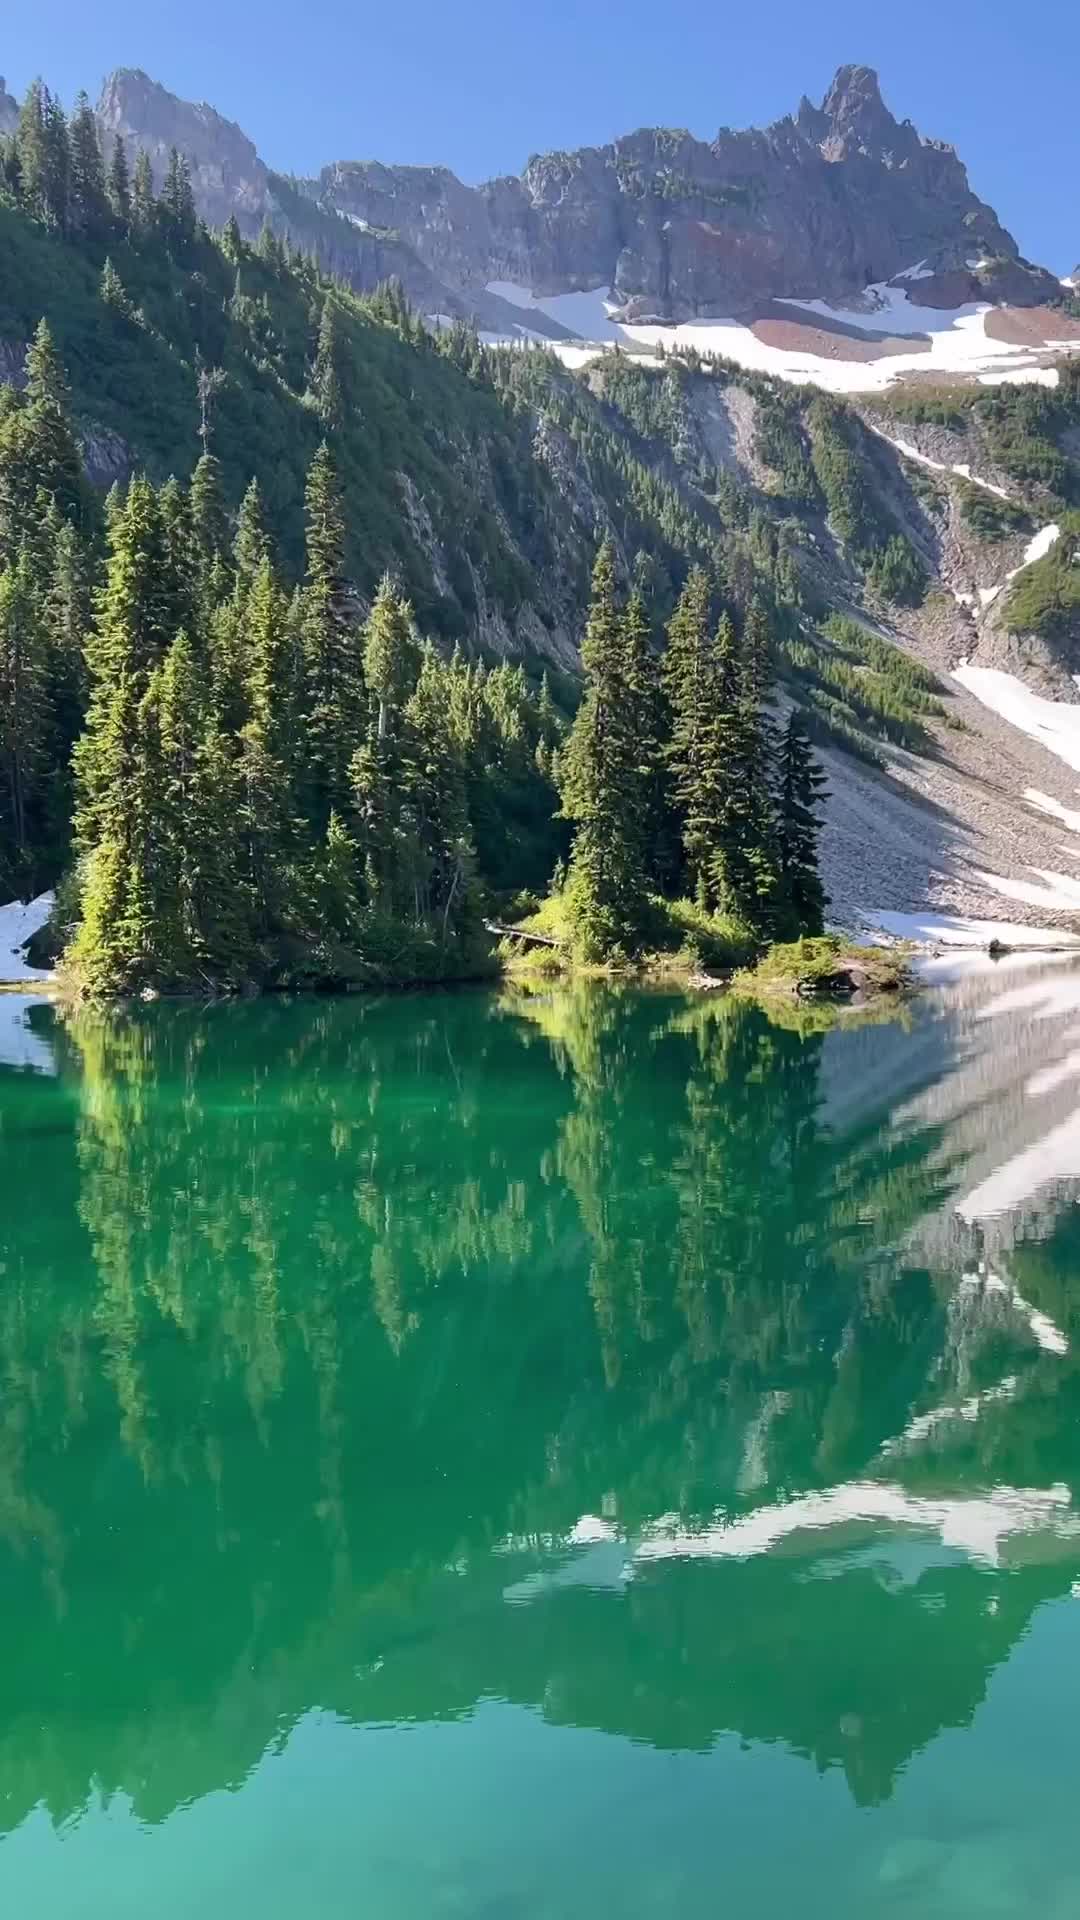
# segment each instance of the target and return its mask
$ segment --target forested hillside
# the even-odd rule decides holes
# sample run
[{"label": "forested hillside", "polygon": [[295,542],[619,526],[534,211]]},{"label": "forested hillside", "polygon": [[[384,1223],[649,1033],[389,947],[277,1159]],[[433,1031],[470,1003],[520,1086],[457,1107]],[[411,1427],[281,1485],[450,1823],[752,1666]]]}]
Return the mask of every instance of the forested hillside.
[{"label": "forested hillside", "polygon": [[[119,144],[107,174],[85,103],[68,126],[54,100],[36,87],[1,161],[17,331],[42,307],[20,381],[5,388],[0,433],[0,660],[4,704],[4,884],[25,893],[66,874],[61,916],[73,977],[90,990],[461,976],[486,965],[485,902],[521,888],[543,892],[568,848],[575,942],[589,959],[632,958],[657,929],[658,901],[690,889],[703,916],[722,914],[748,945],[801,920],[781,829],[784,807],[814,799],[805,777],[796,796],[763,714],[771,657],[770,618],[752,566],[738,585],[719,507],[684,501],[677,477],[653,473],[601,404],[546,365],[490,356],[462,329],[432,338],[392,287],[363,303],[266,237],[253,251],[234,228],[211,238],[196,220],[185,163],[175,155],[159,197],[141,160],[130,180]],[[593,588],[586,698],[567,736],[572,685],[556,701],[538,669],[553,645],[537,610],[546,593],[573,635],[596,540],[608,532]],[[680,722],[679,694],[662,685],[655,643],[692,563],[698,562],[697,719]],[[757,791],[752,820],[730,820],[716,750],[697,767],[675,740],[681,724],[703,739],[726,719]],[[527,602],[537,631],[528,666],[485,661],[483,611],[498,607],[504,629]],[[133,469],[100,500],[79,456],[103,428],[130,448]],[[579,509],[568,508],[536,442],[555,440]],[[623,867],[612,835],[589,842],[601,816],[624,835]],[[706,850],[691,816],[705,806],[716,832]],[[616,571],[633,572],[634,595],[620,613]],[[801,859],[813,869],[816,820],[809,810]],[[806,924],[820,925],[820,897],[810,892]]]},{"label": "forested hillside", "polygon": [[[936,675],[885,640],[894,616],[916,617],[939,566],[941,487],[886,447],[879,418],[685,352],[647,367],[616,351],[576,376],[543,351],[489,351],[463,326],[429,331],[393,284],[360,298],[267,231],[252,245],[232,223],[213,235],[197,219],[185,161],[174,153],[161,192],[117,142],[106,160],[85,99],[69,119],[39,83],[0,153],[0,743],[0,888],[25,895],[62,880],[62,923],[79,976],[90,987],[436,977],[486,966],[485,916],[563,875],[582,953],[627,956],[687,930],[735,952],[822,918],[814,872],[820,786],[801,724],[781,742],[768,701],[775,683],[801,707],[809,735],[873,760],[893,745],[922,749],[945,712]],[[1069,438],[1080,386],[1063,378],[1060,393],[935,396],[1016,475],[1017,503],[975,502],[978,539],[1007,538],[1078,496]],[[1069,535],[1011,594],[1059,629],[1075,592]],[[679,676],[691,593],[697,693]]]}]

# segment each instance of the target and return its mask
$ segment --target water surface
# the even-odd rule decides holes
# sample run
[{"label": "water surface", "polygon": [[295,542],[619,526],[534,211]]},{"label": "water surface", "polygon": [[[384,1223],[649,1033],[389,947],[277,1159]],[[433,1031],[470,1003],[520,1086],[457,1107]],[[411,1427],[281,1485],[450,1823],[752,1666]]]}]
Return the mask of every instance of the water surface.
[{"label": "water surface", "polygon": [[823,1032],[811,1013],[775,1025],[750,1008],[593,988],[143,1010],[68,1019],[22,1000],[0,1005],[0,1613],[0,1912],[46,1920],[233,1920],[234,1915],[496,1920],[819,1915],[844,1920],[1080,1915],[1075,1808],[1080,1779],[1080,973],[1043,963],[948,984],[884,1023]]}]

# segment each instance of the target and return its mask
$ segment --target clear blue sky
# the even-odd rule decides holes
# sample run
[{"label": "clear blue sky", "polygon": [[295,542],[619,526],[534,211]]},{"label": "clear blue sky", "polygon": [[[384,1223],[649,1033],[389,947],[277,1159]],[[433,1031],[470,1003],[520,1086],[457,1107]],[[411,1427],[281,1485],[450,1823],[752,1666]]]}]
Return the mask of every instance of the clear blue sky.
[{"label": "clear blue sky", "polygon": [[82,85],[95,97],[103,75],[118,64],[140,66],[181,96],[207,100],[248,131],[268,163],[304,174],[337,157],[446,163],[469,182],[519,169],[532,151],[600,142],[644,124],[684,125],[707,138],[721,125],[763,124],[794,108],[803,92],[820,99],[837,65],[847,60],[876,66],[892,111],[959,148],[977,192],[994,206],[1028,255],[1065,272],[1080,260],[1080,124],[1077,113],[1080,13],[1076,0],[1040,0],[1038,7],[988,0],[975,8],[948,0],[910,0],[889,9],[860,0],[777,0],[733,7],[720,0],[621,0],[614,6],[579,0],[468,6],[448,0],[258,0],[93,0],[8,0],[0,43],[0,68],[16,93],[38,72],[67,100]]}]

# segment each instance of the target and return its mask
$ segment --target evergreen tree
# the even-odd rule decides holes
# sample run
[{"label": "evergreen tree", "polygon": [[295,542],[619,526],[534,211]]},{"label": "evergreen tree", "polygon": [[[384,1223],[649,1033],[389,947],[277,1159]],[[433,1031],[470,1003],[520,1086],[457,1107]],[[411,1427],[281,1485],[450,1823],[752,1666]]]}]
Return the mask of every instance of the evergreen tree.
[{"label": "evergreen tree", "polygon": [[[126,842],[117,827],[134,773],[132,761],[137,718],[151,678],[159,666],[179,627],[177,596],[158,499],[148,481],[137,475],[109,521],[109,563],[94,627],[87,638],[86,653],[91,689],[85,730],[76,749],[77,801],[75,830],[77,843],[86,851],[108,838],[115,844],[104,864],[113,875],[115,849]],[[153,701],[143,727],[143,739],[152,743],[157,721]]]},{"label": "evergreen tree", "polygon": [[38,784],[44,772],[44,750],[48,717],[45,650],[28,557],[25,552],[0,573],[0,877],[4,885],[25,893],[30,890],[35,870],[35,838],[39,800]]},{"label": "evergreen tree", "polygon": [[296,785],[300,745],[300,665],[295,624],[268,554],[262,557],[245,594],[241,612],[242,653],[247,665],[246,700],[248,717],[241,731],[237,773],[241,859],[254,921],[266,931],[276,932],[288,923],[297,885],[296,863],[301,849],[302,829],[297,810]]},{"label": "evergreen tree", "polygon": [[309,397],[326,435],[342,426],[344,418],[344,405],[338,364],[337,321],[332,299],[328,294],[322,302],[317,343],[309,388]]},{"label": "evergreen tree", "polygon": [[248,592],[270,552],[270,543],[265,529],[262,498],[257,479],[252,479],[241,503],[237,519],[233,548],[233,556],[235,587],[237,594],[242,596]]},{"label": "evergreen tree", "polygon": [[110,206],[106,191],[105,176],[96,121],[85,92],[79,93],[69,129],[70,164],[69,219],[73,231],[89,238],[97,238],[107,232],[110,224]]},{"label": "evergreen tree", "polygon": [[116,223],[123,232],[127,232],[132,220],[132,190],[125,141],[121,135],[114,136],[108,171],[108,185],[107,189],[109,206]]},{"label": "evergreen tree", "polygon": [[197,218],[189,168],[186,158],[175,147],[170,150],[169,160],[160,198],[161,214],[169,242],[183,257],[195,239],[197,231]]},{"label": "evergreen tree", "polygon": [[703,567],[692,569],[668,627],[667,647],[663,663],[663,680],[671,717],[670,735],[666,751],[670,771],[672,797],[681,829],[687,880],[700,906],[708,905],[708,875],[719,801],[717,786],[723,775],[716,764],[715,720],[717,695],[714,654],[710,633],[712,585]]},{"label": "evergreen tree", "polygon": [[131,318],[131,307],[119,275],[112,262],[111,258],[107,256],[104,265],[100,285],[100,296],[103,304],[122,318]]},{"label": "evergreen tree", "polygon": [[629,958],[639,949],[647,922],[647,824],[644,816],[640,757],[641,697],[630,678],[625,631],[617,608],[613,548],[607,542],[600,548],[593,572],[591,604],[582,649],[585,689],[561,766],[563,811],[576,824],[566,891],[575,948],[587,960]]},{"label": "evergreen tree", "polygon": [[377,735],[381,741],[396,728],[396,722],[416,683],[420,667],[419,651],[413,637],[411,607],[396,594],[389,577],[384,576],[364,629],[364,670],[368,689],[377,709]]},{"label": "evergreen tree", "polygon": [[468,807],[466,770],[460,741],[447,724],[446,673],[432,649],[426,647],[415,689],[407,708],[408,731],[414,744],[410,801],[415,824],[415,846],[419,854],[414,879],[419,918],[429,922],[444,953],[452,948],[464,959],[474,954],[483,937],[482,907]]},{"label": "evergreen tree", "polygon": [[65,378],[48,325],[42,319],[26,355],[26,387],[17,404],[0,425],[0,560],[12,558],[20,545],[33,541],[41,524],[41,502],[55,501],[62,516],[84,526],[92,514],[89,491],[84,480],[81,457],[71,424],[70,401]]},{"label": "evergreen tree", "polygon": [[140,148],[137,153],[133,175],[131,195],[131,222],[133,233],[141,239],[147,238],[153,230],[157,220],[158,204],[155,196],[152,170],[149,156],[145,149]]},{"label": "evergreen tree", "polygon": [[366,699],[360,635],[352,617],[344,572],[345,529],[339,482],[333,460],[325,441],[316,453],[309,472],[305,498],[307,537],[307,569],[301,607],[302,635],[306,667],[309,806],[317,832],[324,833],[332,811],[345,812],[350,792],[350,762],[365,733]]},{"label": "evergreen tree", "polygon": [[798,713],[793,709],[783,736],[778,767],[777,816],[777,840],[782,890],[782,905],[787,924],[783,930],[790,936],[797,934],[818,935],[824,931],[824,910],[827,902],[819,871],[818,849],[822,827],[820,811],[828,797],[825,772],[815,757]]},{"label": "evergreen tree", "polygon": [[777,866],[768,765],[768,745],[757,688],[757,667],[750,676],[729,615],[723,615],[714,640],[713,677],[715,708],[708,739],[708,768],[706,812],[710,818],[706,877],[708,903],[760,933],[769,931],[776,904]]},{"label": "evergreen tree", "polygon": [[37,79],[31,85],[21,105],[15,140],[18,153],[22,203],[35,217],[62,231],[66,225],[69,161],[66,125],[62,111],[41,80]]},{"label": "evergreen tree", "polygon": [[244,256],[244,245],[236,215],[231,212],[221,235],[222,251],[226,259],[238,267]]},{"label": "evergreen tree", "polygon": [[191,534],[195,562],[194,591],[204,618],[208,618],[211,607],[222,599],[229,584],[228,554],[229,532],[222,491],[221,468],[215,456],[206,452],[199,457],[192,475],[189,495]]}]

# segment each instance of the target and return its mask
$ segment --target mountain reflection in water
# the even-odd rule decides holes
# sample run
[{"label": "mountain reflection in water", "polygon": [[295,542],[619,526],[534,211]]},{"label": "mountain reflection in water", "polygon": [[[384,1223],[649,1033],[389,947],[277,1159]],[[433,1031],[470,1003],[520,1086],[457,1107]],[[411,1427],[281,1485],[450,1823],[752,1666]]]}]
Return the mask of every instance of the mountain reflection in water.
[{"label": "mountain reflection in water", "polygon": [[[1010,1860],[986,1863],[1008,1825],[1000,1785],[987,1804],[979,1738],[990,1687],[1038,1628],[1077,1656],[1080,1561],[1079,970],[1043,961],[1005,975],[955,979],[878,1024],[819,1030],[793,1008],[786,1026],[745,1005],[594,987],[58,1015],[27,1003],[0,1069],[2,1396],[0,1403],[0,1578],[8,1653],[0,1688],[0,1884],[25,1911],[68,1913],[49,1876],[91,1846],[116,1905],[96,1907],[91,1868],[79,1912],[221,1912],[236,1902],[230,1839],[201,1842],[221,1864],[209,1891],[189,1861],[133,1881],[120,1831],[136,1820],[163,1834],[197,1815],[239,1836],[244,1806],[295,1778],[316,1805],[363,1763],[377,1834],[337,1817],[315,1911],[401,1913],[591,1912],[594,1853],[573,1821],[603,1823],[610,1793],[634,1794],[642,1750],[723,1768],[734,1886],[780,1903],[788,1881],[739,1881],[760,1794],[778,1794],[802,1840],[782,1867],[838,1912],[982,1913],[979,1875],[1030,1900],[1065,1899],[1069,1872],[1032,1812],[1021,1814]],[[702,1844],[655,1845],[619,1896],[629,1914],[717,1911]],[[517,1828],[527,1809],[565,1834],[580,1891],[553,1896]],[[844,1808],[877,1808],[881,1841],[851,1843],[851,1883],[815,1881],[815,1845],[847,1848]],[[645,1798],[672,1843],[707,1779],[680,1767]],[[266,1813],[242,1857],[267,1862],[263,1913],[292,1911]],[[973,1784],[947,1812],[928,1782],[949,1729]],[[455,1741],[449,1775],[391,1743],[404,1730]],[[573,1729],[604,1737],[584,1773],[541,1744]],[[428,1855],[408,1837],[417,1821],[432,1837],[471,1779],[478,1797]],[[819,1772],[844,1789],[811,1817]],[[910,1824],[922,1768],[935,1809]],[[754,1753],[790,1768],[761,1785]]]}]

